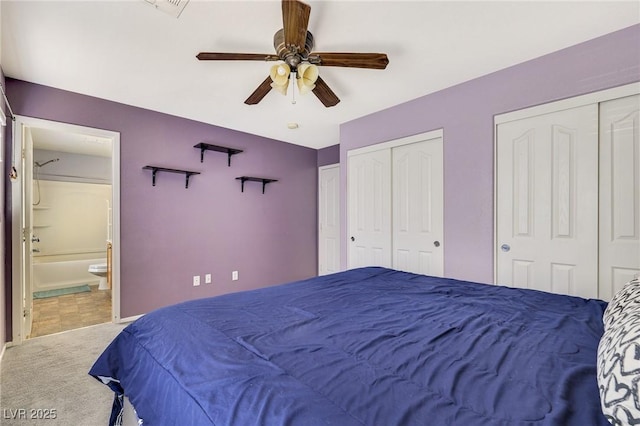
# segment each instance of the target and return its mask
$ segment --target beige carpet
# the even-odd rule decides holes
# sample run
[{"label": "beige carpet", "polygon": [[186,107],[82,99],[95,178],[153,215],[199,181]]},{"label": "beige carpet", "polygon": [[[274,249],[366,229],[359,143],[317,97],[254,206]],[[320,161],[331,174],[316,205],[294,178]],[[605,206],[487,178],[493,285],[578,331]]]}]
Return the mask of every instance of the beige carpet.
[{"label": "beige carpet", "polygon": [[[71,425],[96,426],[107,425],[113,397],[109,388],[88,375],[88,371],[97,357],[126,324],[114,324],[108,323],[31,339],[18,346],[7,348],[0,367],[0,425]],[[41,415],[51,414],[54,409],[56,419],[30,419],[31,415]],[[26,419],[20,418],[24,412]]]}]

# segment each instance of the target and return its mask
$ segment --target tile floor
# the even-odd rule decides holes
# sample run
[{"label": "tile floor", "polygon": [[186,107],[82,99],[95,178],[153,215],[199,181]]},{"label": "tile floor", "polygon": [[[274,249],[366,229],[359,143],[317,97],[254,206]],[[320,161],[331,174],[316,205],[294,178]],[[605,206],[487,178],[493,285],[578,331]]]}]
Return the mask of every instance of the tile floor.
[{"label": "tile floor", "polygon": [[33,299],[33,318],[32,329],[30,337],[36,337],[107,322],[111,322],[111,290],[98,290],[97,286],[90,286],[91,291],[41,299]]}]

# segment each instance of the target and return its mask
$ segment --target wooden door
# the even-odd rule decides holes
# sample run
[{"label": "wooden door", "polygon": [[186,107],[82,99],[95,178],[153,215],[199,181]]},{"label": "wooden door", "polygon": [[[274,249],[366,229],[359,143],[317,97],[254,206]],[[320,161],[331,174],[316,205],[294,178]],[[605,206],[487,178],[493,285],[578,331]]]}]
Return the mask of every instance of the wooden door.
[{"label": "wooden door", "polygon": [[600,299],[609,300],[627,282],[640,272],[640,95],[636,95],[600,103],[600,202],[599,277]]},{"label": "wooden door", "polygon": [[319,224],[318,253],[319,257],[318,262],[318,274],[321,275],[338,272],[340,269],[340,169],[339,165],[332,165],[319,168]]},{"label": "wooden door", "polygon": [[587,297],[598,297],[598,109],[596,104],[584,106],[499,124],[497,128],[496,224],[497,228],[496,249],[497,283],[506,285]]},{"label": "wooden door", "polygon": [[440,276],[444,275],[443,242],[443,156],[442,137],[431,139],[392,148],[392,192],[393,232],[392,236],[393,256],[393,265],[395,269],[427,275]]},{"label": "wooden door", "polygon": [[375,266],[392,267],[391,248],[391,153],[389,148],[350,156],[348,162],[348,248],[348,268],[354,268],[368,266]]},{"label": "wooden door", "polygon": [[22,320],[23,318],[22,330],[24,338],[28,337],[31,333],[33,319],[32,315],[33,311],[33,242],[38,237],[34,234],[32,221],[33,211],[33,171],[34,167],[33,158],[33,142],[30,128],[22,125],[22,174],[23,172],[22,194],[23,206],[21,214],[22,218],[22,271],[21,275],[22,297]]}]

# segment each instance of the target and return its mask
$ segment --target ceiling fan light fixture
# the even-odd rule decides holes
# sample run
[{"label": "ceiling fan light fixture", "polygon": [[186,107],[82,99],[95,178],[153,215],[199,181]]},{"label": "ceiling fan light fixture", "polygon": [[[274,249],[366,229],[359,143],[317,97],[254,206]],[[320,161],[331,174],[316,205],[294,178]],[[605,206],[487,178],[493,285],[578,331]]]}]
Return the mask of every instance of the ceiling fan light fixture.
[{"label": "ceiling fan light fixture", "polygon": [[271,87],[276,91],[281,94],[286,96],[288,88],[288,85],[281,86],[274,83],[271,83]]},{"label": "ceiling fan light fixture", "polygon": [[314,65],[308,64],[305,63],[299,66],[297,72],[298,77],[296,81],[300,94],[304,95],[312,91],[315,87],[315,82],[317,81],[319,74],[318,67]]},{"label": "ceiling fan light fixture", "polygon": [[280,93],[286,95],[289,84],[289,76],[291,71],[289,65],[285,63],[280,63],[272,66],[270,70],[270,77],[272,81],[271,87]]},{"label": "ceiling fan light fixture", "polygon": [[[383,53],[331,52],[313,52],[314,38],[308,28],[311,6],[300,0],[281,0],[283,28],[274,33],[273,45],[277,54],[201,52],[196,55],[198,60],[215,61],[240,60],[263,61],[283,61],[271,69],[270,75],[264,79],[245,101],[248,106],[258,104],[273,88],[286,96],[288,85],[292,83],[292,103],[295,103],[295,90],[297,85],[301,95],[312,91],[325,107],[333,107],[341,101],[327,84],[318,74],[317,66],[375,69],[385,69],[389,62],[387,55]],[[186,0],[146,0],[151,2],[164,1],[188,1]],[[297,78],[296,73],[302,74]]]}]

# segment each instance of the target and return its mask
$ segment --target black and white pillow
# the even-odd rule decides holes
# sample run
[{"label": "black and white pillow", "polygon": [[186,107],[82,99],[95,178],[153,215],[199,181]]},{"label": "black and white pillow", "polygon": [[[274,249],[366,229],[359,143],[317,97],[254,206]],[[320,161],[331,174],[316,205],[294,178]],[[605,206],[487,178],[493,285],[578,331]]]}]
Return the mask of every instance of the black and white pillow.
[{"label": "black and white pillow", "polygon": [[640,425],[640,281],[636,278],[628,283],[621,291],[617,293],[609,304],[603,316],[604,332],[599,344],[597,359],[597,374],[602,410],[606,417],[612,425]]},{"label": "black and white pillow", "polygon": [[617,322],[616,318],[627,308],[635,306],[640,306],[640,278],[636,277],[624,286],[620,291],[616,293],[604,312],[603,320],[605,328],[606,329],[613,323]]}]

